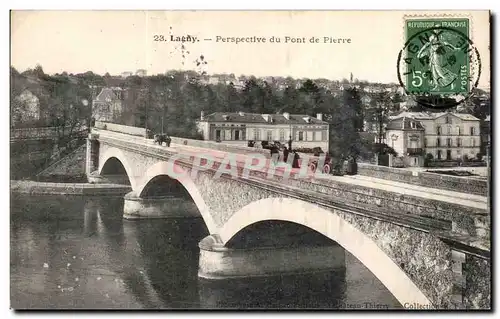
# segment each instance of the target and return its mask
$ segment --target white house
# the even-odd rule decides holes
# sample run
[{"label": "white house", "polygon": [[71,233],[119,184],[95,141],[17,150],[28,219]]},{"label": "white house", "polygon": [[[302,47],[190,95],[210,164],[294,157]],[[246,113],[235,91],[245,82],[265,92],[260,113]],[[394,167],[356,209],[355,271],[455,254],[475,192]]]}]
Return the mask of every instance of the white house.
[{"label": "white house", "polygon": [[[403,112],[395,116],[390,117],[391,120],[403,118],[410,118],[419,121],[425,129],[423,146],[426,153],[432,154],[435,159],[460,159],[466,156],[469,158],[475,157],[480,151],[481,144],[480,125],[480,120],[471,114],[444,112],[437,113],[423,112]],[[386,137],[390,143],[389,137]]]},{"label": "white house", "polygon": [[247,145],[248,141],[278,141],[285,143],[291,138],[293,142],[293,148],[308,148],[319,147],[327,153],[329,145],[329,126],[327,122],[322,120],[322,114],[317,114],[316,118],[308,115],[292,114],[287,113],[279,114],[263,114],[239,112],[231,113],[216,112],[205,116],[202,111],[198,126],[199,130],[205,140],[219,140],[223,143],[230,143]]}]

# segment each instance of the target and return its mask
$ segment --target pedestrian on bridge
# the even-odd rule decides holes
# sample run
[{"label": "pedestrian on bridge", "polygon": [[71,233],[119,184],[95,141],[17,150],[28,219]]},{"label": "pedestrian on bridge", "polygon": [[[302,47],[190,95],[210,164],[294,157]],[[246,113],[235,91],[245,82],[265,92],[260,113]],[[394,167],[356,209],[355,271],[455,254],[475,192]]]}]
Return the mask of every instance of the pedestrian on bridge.
[{"label": "pedestrian on bridge", "polygon": [[273,144],[270,148],[270,152],[272,161],[276,163],[279,159],[279,151],[277,146]]},{"label": "pedestrian on bridge", "polygon": [[288,157],[289,151],[287,147],[288,146],[284,146],[283,153],[283,160],[286,164]]}]

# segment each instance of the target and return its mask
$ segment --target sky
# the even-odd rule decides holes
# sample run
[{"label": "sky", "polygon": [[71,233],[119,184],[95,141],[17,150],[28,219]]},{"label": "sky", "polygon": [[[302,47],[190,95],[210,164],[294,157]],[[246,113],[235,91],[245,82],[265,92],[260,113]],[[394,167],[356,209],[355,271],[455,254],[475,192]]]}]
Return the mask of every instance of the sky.
[{"label": "sky", "polygon": [[[88,71],[104,74],[118,75],[125,71],[134,72],[138,69],[146,69],[149,74],[163,73],[172,69],[195,69],[195,60],[202,54],[207,62],[205,69],[208,73],[229,73],[262,76],[291,76],[297,78],[325,78],[335,80],[348,79],[351,73],[357,79],[384,83],[397,82],[397,55],[404,45],[404,19],[410,15],[417,17],[434,15],[443,17],[443,13],[428,12],[373,11],[153,11],[12,11],[11,16],[11,64],[21,71],[40,63],[46,73],[78,73]],[[481,56],[482,70],[479,87],[489,87],[490,62],[489,49],[489,13],[485,11],[451,12],[453,16],[467,16],[471,21],[471,37]],[[265,38],[266,43],[228,43],[217,41],[217,37],[254,37]],[[185,42],[184,59],[182,55],[181,42],[170,42],[170,36],[188,36],[198,37],[200,42]],[[339,39],[350,39],[350,43],[324,43],[324,37]],[[305,43],[283,43],[287,37],[305,39]],[[269,43],[272,36],[282,38],[280,43]],[[320,43],[309,43],[310,37],[317,37]],[[167,41],[154,41],[155,36],[163,36]]]}]

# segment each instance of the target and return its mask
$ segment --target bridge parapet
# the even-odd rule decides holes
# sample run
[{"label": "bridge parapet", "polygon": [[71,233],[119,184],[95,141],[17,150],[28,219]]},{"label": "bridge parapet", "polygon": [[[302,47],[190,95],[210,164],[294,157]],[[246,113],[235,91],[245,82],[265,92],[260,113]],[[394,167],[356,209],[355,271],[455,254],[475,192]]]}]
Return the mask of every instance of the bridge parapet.
[{"label": "bridge parapet", "polygon": [[189,139],[176,137],[172,137],[172,143],[183,145],[216,150],[224,152],[244,154],[261,154],[270,157],[270,151],[266,149],[252,147],[248,147],[231,144],[226,144],[222,142],[218,142],[199,140]]},{"label": "bridge parapet", "polygon": [[126,134],[136,136],[146,137],[146,130],[145,128],[130,126],[122,125],[113,123],[96,121],[94,127],[100,130],[106,130],[118,133]]},{"label": "bridge parapet", "polygon": [[405,169],[395,168],[383,166],[379,166],[371,164],[359,163],[358,166],[358,170],[359,174],[378,178],[424,186],[449,190],[485,196],[487,195],[487,181],[478,179],[425,172],[418,172]]}]

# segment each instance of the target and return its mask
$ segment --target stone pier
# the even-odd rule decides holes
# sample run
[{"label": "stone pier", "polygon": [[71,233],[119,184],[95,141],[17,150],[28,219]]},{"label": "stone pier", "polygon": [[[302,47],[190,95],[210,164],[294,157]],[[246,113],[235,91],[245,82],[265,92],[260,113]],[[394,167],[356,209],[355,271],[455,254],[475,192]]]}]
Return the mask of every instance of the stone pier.
[{"label": "stone pier", "polygon": [[98,170],[99,164],[99,143],[98,139],[99,135],[94,133],[90,133],[88,137],[86,143],[86,168],[85,166],[86,174],[88,175],[97,170]]},{"label": "stone pier", "polygon": [[345,249],[336,243],[326,246],[302,246],[280,247],[263,247],[247,249],[235,249],[224,247],[217,235],[211,235],[204,238],[199,244],[200,252],[198,276],[205,279],[221,279],[270,276],[335,271],[345,271]]},{"label": "stone pier", "polygon": [[137,219],[160,218],[189,218],[200,217],[199,211],[193,201],[185,198],[171,196],[167,196],[148,198],[139,198],[134,191],[129,193],[124,196],[124,219]]}]

